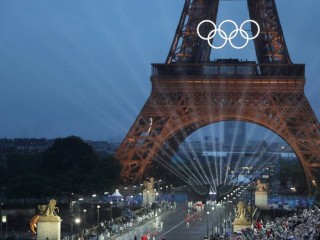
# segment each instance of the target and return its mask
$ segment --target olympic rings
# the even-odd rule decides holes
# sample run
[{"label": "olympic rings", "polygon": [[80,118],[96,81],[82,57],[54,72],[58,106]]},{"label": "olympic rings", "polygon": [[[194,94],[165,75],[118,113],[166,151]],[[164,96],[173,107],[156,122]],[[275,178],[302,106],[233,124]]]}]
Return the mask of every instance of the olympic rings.
[{"label": "olympic rings", "polygon": [[[240,27],[232,20],[225,20],[220,23],[218,27],[217,28],[215,23],[209,20],[204,20],[199,23],[197,27],[197,33],[200,38],[207,41],[211,48],[218,49],[220,49],[224,47],[227,43],[228,42],[233,48],[237,49],[241,49],[245,47],[246,47],[249,42],[249,40],[253,40],[254,39],[258,36],[260,32],[260,28],[259,24],[255,21],[250,19],[245,21],[240,25]],[[249,22],[254,23],[257,27],[257,32],[253,37],[249,37],[249,35],[246,30],[243,29],[244,25]],[[205,23],[209,23],[213,26],[213,30],[209,32],[207,37],[202,36],[199,31],[200,27],[200,26]],[[228,35],[225,31],[221,30],[222,26],[226,23],[230,23],[234,25],[235,29]],[[245,43],[241,46],[237,46],[232,42],[234,38],[238,35],[239,32],[241,36],[241,37],[245,39]],[[217,33],[224,41],[220,46],[214,46],[211,42],[211,40],[215,37]]]}]

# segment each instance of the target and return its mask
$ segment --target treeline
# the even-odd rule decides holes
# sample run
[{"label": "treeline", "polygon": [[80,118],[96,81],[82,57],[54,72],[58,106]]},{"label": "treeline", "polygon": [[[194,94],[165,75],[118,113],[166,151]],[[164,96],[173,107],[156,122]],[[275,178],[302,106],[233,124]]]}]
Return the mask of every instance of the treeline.
[{"label": "treeline", "polygon": [[71,193],[80,194],[90,194],[108,191],[111,186],[119,182],[121,166],[119,162],[112,156],[100,156],[95,153],[90,145],[82,141],[79,137],[72,136],[70,137],[56,139],[52,146],[44,152],[40,154],[10,154],[2,155],[0,161],[0,181],[1,191],[9,198],[37,198],[55,196],[60,196]]}]

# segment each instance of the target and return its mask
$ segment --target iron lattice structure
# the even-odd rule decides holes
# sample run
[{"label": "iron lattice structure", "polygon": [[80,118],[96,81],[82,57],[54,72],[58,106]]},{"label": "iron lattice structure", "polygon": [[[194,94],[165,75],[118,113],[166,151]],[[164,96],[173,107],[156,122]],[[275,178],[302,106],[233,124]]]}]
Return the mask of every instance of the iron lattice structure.
[{"label": "iron lattice structure", "polygon": [[[173,42],[165,64],[153,64],[151,80],[152,86],[152,92],[116,153],[116,157],[121,161],[123,166],[122,174],[123,180],[138,181],[149,175],[153,175],[159,166],[167,167],[174,152],[182,141],[190,134],[200,128],[212,123],[228,120],[236,120],[250,122],[264,126],[280,136],[290,145],[302,164],[307,176],[311,180],[315,169],[320,167],[320,128],[319,123],[304,93],[305,77],[304,65],[292,63],[287,49],[274,0],[247,0],[250,18],[259,23],[261,31],[258,37],[254,41],[258,64],[254,62],[226,61],[209,62],[209,58],[211,49],[206,41],[201,40],[197,35],[196,29],[199,22],[205,19],[209,19],[216,22],[219,0],[186,0]],[[252,35],[258,30],[252,26]],[[207,33],[210,29],[204,29]]]}]

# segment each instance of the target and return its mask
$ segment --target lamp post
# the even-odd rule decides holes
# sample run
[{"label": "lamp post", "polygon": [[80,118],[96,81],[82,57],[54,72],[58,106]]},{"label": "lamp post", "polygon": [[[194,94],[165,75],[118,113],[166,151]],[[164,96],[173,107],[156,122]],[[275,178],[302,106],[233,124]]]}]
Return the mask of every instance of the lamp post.
[{"label": "lamp post", "polygon": [[149,190],[147,190],[147,197],[146,195],[147,201],[147,213],[149,213]]},{"label": "lamp post", "polygon": [[208,219],[210,217],[208,217],[210,213],[209,211],[205,212],[207,213],[207,238],[209,239],[209,235],[208,237],[209,234],[209,232]]},{"label": "lamp post", "polygon": [[212,207],[211,210],[212,208],[212,238],[214,235],[214,225],[213,227],[214,223],[214,209],[216,208]]},{"label": "lamp post", "polygon": [[159,179],[157,183],[158,185],[158,193],[160,189],[159,186],[162,181],[161,178],[160,181]]},{"label": "lamp post", "polygon": [[110,205],[110,222],[112,222],[112,206],[113,202],[111,200]]},{"label": "lamp post", "polygon": [[80,222],[81,222],[80,218],[76,218],[75,221],[76,226],[77,224],[77,229],[78,235],[77,233],[79,239],[80,235],[79,237],[80,233]]},{"label": "lamp post", "polygon": [[75,201],[73,201],[73,192],[71,195],[70,203],[69,208],[70,206],[70,234],[72,237],[73,233],[73,223],[74,211],[74,207]]},{"label": "lamp post", "polygon": [[100,231],[99,227],[100,229],[100,218],[99,220],[100,215],[99,217],[100,211],[100,205],[97,205],[97,220],[98,224],[97,229],[97,240],[98,238],[100,233],[99,229]]},{"label": "lamp post", "polygon": [[97,218],[98,226],[100,223],[99,215],[100,211],[100,205],[97,205]]},{"label": "lamp post", "polygon": [[221,207],[220,209],[221,204],[219,201],[216,205],[217,209],[217,214],[216,229],[216,233],[219,234],[220,230],[221,213]]},{"label": "lamp post", "polygon": [[86,220],[86,211],[88,210],[84,209],[83,212],[83,224],[84,232],[85,234],[86,224],[85,226]]},{"label": "lamp post", "polygon": [[227,228],[227,224],[226,219],[227,215],[226,211],[227,205],[226,197],[224,197],[224,204],[225,202],[224,207],[224,233],[228,232],[227,231],[226,226]]},{"label": "lamp post", "polygon": [[3,205],[2,200],[1,198],[0,207],[0,215],[1,219],[0,224],[0,239],[2,240],[3,235],[2,237],[3,234],[2,231],[2,203]]},{"label": "lamp post", "polygon": [[130,222],[133,218],[133,209],[132,204],[133,206],[133,200],[134,196],[132,194],[131,196],[130,209]]},{"label": "lamp post", "polygon": [[4,198],[3,200],[3,188],[1,185],[0,194],[0,218],[1,216],[0,226],[1,230],[0,231],[1,231],[0,235],[0,239],[2,240],[3,235],[2,228],[3,224],[2,223],[2,207],[4,203],[3,202]]},{"label": "lamp post", "polygon": [[251,183],[252,185],[251,184],[248,190],[249,190],[251,194],[250,198],[251,196],[251,202],[250,213],[251,217],[250,215],[251,225],[252,230],[253,228],[253,190],[254,192],[256,188],[254,184]]},{"label": "lamp post", "polygon": [[5,239],[7,239],[7,216],[2,216],[2,221],[1,219],[2,223],[5,223],[6,225],[5,235]]}]

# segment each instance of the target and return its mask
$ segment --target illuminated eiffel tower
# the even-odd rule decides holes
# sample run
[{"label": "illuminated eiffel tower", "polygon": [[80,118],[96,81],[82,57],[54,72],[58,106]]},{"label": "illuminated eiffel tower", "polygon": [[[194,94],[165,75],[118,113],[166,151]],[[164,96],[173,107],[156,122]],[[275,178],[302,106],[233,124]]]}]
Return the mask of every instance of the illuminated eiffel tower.
[{"label": "illuminated eiffel tower", "polygon": [[[168,167],[173,154],[179,145],[189,134],[206,125],[221,121],[234,120],[250,122],[266,127],[284,139],[291,147],[300,161],[309,180],[313,180],[314,170],[320,167],[320,130],[319,123],[304,93],[305,77],[305,66],[301,64],[292,64],[286,45],[274,0],[247,0],[250,18],[258,23],[260,27],[260,32],[254,40],[254,44],[258,63],[245,61],[220,61],[210,62],[211,46],[197,35],[198,24],[202,21],[207,19],[216,22],[219,0],[186,0],[183,9],[179,23],[165,64],[152,64],[152,92],[117,151],[116,156],[123,164],[122,176],[127,182],[140,180],[149,175],[154,176],[159,166]],[[201,29],[201,35],[206,36],[210,35],[210,25]],[[257,25],[251,24],[252,36],[256,35],[258,31]]]}]

